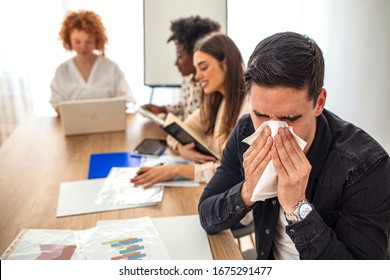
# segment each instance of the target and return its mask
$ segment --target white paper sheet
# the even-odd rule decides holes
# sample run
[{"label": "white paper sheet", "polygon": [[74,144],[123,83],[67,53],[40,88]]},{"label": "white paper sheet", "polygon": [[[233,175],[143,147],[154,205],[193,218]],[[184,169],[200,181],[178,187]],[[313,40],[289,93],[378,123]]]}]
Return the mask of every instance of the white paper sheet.
[{"label": "white paper sheet", "polygon": [[[186,216],[179,216],[167,217],[151,218],[153,223],[165,245],[172,259],[177,260],[212,260],[212,254],[211,252],[207,234],[201,226],[198,215],[190,215]],[[127,220],[104,220],[96,222],[98,227],[99,226],[116,222],[121,223],[126,223]]]},{"label": "white paper sheet", "polygon": [[135,187],[133,183],[130,182],[130,179],[134,178],[139,168],[137,167],[113,167],[110,171],[104,182],[103,187],[99,193],[95,201],[95,204],[106,205],[113,205],[134,204],[132,205],[147,204],[161,202],[163,195],[163,186],[154,186],[145,190],[142,186]]},{"label": "white paper sheet", "polygon": [[101,224],[94,228],[85,231],[80,234],[80,239],[83,245],[83,251],[86,259],[97,260],[127,260],[128,258],[136,260],[167,260],[171,259],[167,249],[158,232],[149,217],[120,221],[116,220]]},{"label": "white paper sheet", "polygon": [[82,214],[99,212],[108,211],[153,205],[157,204],[157,202],[141,204],[140,203],[134,204],[111,204],[106,205],[94,203],[99,193],[103,187],[104,179],[102,179],[95,179],[65,182],[61,183],[58,201],[56,217],[59,217]]},{"label": "white paper sheet", "polygon": [[76,237],[77,231],[67,230],[52,230],[30,229],[23,229],[21,232],[4,253],[0,259],[17,260],[73,260],[84,259],[77,236]]},{"label": "white paper sheet", "polygon": [[1,257],[1,259],[24,260],[76,260],[80,259],[97,260],[167,260],[171,259],[168,251],[157,230],[149,217],[133,219],[124,222],[117,222],[113,221],[96,227],[83,230],[64,230],[32,229],[24,229],[12,243]]}]

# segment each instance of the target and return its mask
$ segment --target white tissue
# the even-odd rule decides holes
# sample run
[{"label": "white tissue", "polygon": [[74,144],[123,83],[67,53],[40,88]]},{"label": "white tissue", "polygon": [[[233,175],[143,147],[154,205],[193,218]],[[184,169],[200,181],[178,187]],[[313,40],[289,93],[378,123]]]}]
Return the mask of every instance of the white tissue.
[{"label": "white tissue", "polygon": [[[251,198],[252,202],[260,201],[264,201],[266,199],[277,196],[277,184],[278,180],[272,159],[266,167],[255,188]],[[291,133],[294,137],[300,148],[303,150],[307,143],[293,132],[293,128],[289,126],[285,121],[279,121],[271,120],[265,122],[251,135],[241,141],[251,145],[255,141],[266,126],[270,128],[271,132],[271,136],[274,138],[277,133],[279,128],[287,127]]]}]

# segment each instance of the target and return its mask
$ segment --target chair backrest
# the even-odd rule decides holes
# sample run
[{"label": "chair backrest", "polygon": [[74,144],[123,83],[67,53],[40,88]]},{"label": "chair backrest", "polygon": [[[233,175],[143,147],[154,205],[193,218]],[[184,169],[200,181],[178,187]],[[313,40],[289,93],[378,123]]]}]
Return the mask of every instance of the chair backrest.
[{"label": "chair backrest", "polygon": [[254,223],[252,223],[246,226],[241,227],[234,229],[231,230],[234,237],[235,238],[240,238],[247,235],[254,233]]}]

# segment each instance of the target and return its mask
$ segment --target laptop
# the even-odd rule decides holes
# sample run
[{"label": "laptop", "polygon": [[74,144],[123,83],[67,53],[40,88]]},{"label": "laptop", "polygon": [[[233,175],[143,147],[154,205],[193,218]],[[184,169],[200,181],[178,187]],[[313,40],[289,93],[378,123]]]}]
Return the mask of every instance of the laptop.
[{"label": "laptop", "polygon": [[97,99],[77,100],[61,102],[59,105],[60,108],[62,125],[66,136],[71,135],[89,134],[92,133],[118,131],[126,130],[126,100],[121,98],[103,98],[101,99]]}]

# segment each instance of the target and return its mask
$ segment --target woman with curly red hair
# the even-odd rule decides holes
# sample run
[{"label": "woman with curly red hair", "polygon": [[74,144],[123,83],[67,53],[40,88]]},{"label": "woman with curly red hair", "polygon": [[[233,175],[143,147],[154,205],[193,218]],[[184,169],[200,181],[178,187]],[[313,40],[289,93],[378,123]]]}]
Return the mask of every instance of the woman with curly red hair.
[{"label": "woman with curly red hair", "polygon": [[125,79],[124,75],[116,63],[104,56],[105,47],[108,41],[105,28],[99,15],[92,11],[69,12],[64,19],[59,35],[65,49],[69,51],[75,51],[76,55],[63,63],[58,67],[51,85],[52,92],[50,101],[59,115],[59,103],[68,100],[93,99],[100,98],[123,97],[130,101],[134,102],[134,100],[129,86]]}]

